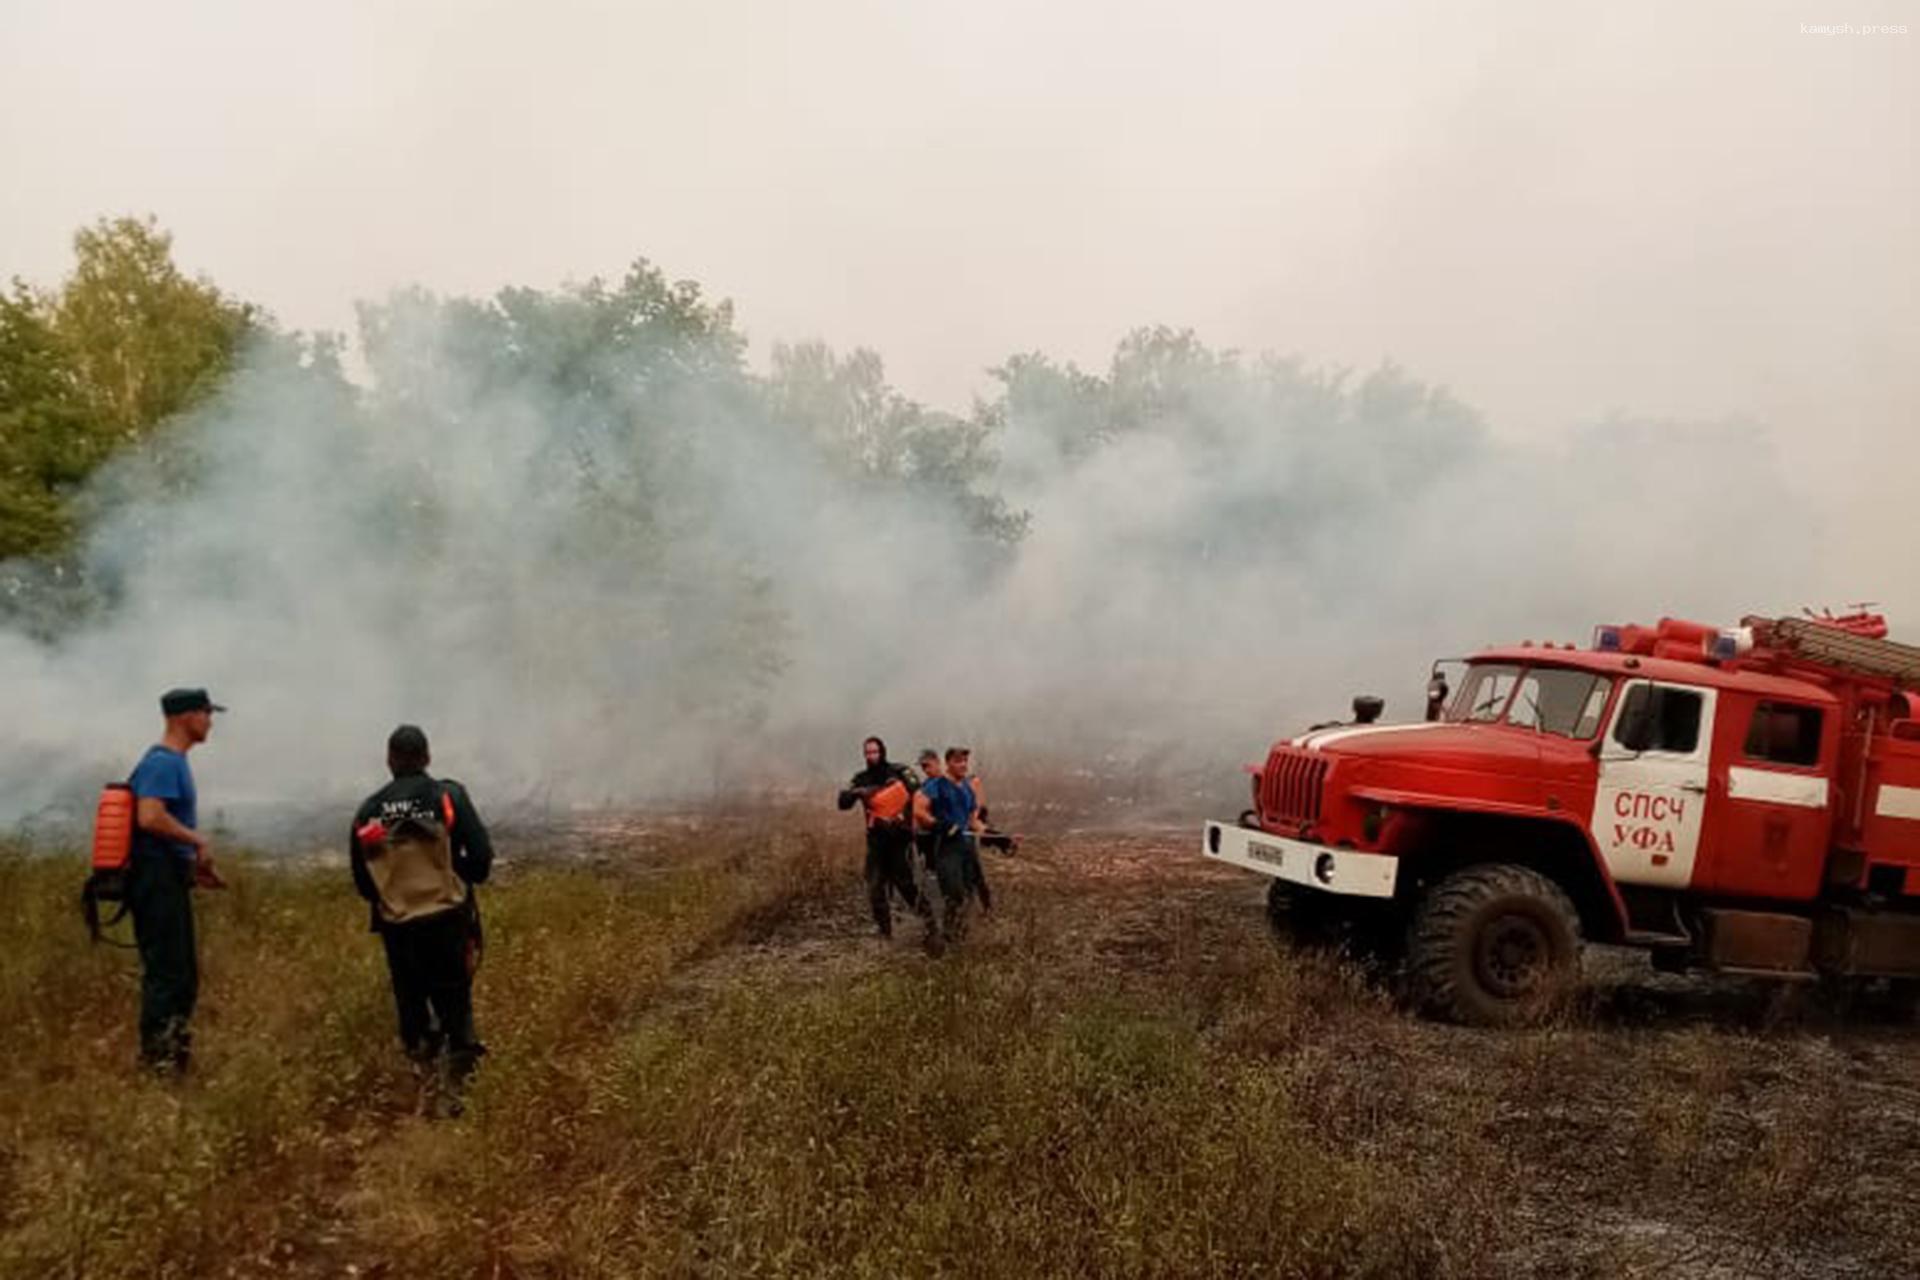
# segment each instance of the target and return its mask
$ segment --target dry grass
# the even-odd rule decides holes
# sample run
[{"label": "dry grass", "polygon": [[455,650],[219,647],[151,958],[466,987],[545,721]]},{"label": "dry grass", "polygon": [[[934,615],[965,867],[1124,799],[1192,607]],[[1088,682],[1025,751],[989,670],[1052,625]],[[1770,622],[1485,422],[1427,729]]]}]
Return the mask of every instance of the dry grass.
[{"label": "dry grass", "polygon": [[73,915],[74,864],[0,855],[0,1018],[12,1047],[0,1060],[0,1273],[25,1276],[212,1275],[1170,1275],[1348,1276],[1898,1274],[1920,1250],[1920,1047],[1909,1028],[1751,1024],[1712,1013],[1623,1026],[1605,1003],[1543,1032],[1489,1036],[1414,1022],[1341,966],[1277,949],[1261,934],[1255,887],[1144,836],[1039,840],[1020,862],[989,862],[1005,906],[962,950],[938,962],[864,936],[855,840],[842,828],[736,817],[577,838],[593,858],[509,866],[487,898],[489,949],[477,996],[489,1057],[462,1121],[435,1124],[412,1116],[413,1087],[394,1046],[381,958],[341,872],[243,865],[228,896],[202,901],[205,987],[197,1078],[175,1089],[133,1076],[131,957],[85,946]]}]

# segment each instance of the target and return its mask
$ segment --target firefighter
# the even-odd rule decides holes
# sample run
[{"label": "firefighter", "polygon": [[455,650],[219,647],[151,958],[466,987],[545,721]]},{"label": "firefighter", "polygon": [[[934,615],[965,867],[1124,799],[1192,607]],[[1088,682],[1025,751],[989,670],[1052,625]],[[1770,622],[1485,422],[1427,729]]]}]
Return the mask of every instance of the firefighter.
[{"label": "firefighter", "polygon": [[944,777],[944,768],[939,751],[929,747],[921,750],[916,760],[921,782],[913,797],[912,820],[916,883],[937,924],[944,930],[945,903],[938,877],[939,832],[931,801],[936,789],[931,784]]},{"label": "firefighter", "polygon": [[[964,748],[948,748],[942,773],[928,780],[922,789],[926,796],[925,814],[931,828],[930,860],[944,906],[946,936],[956,940],[964,930],[965,907],[975,883],[969,868],[976,806],[973,790],[964,784]],[[954,776],[959,765],[960,780]]]},{"label": "firefighter", "polygon": [[943,776],[943,767],[939,752],[932,747],[921,749],[916,762],[922,783],[915,793],[913,804],[913,825],[915,845],[923,865],[930,874],[934,868],[936,825],[931,806],[931,794],[928,786],[933,780]]},{"label": "firefighter", "polygon": [[191,1052],[190,1022],[198,997],[197,949],[191,892],[194,887],[222,887],[210,856],[208,839],[197,828],[197,790],[187,758],[189,751],[209,739],[213,715],[226,709],[212,702],[205,689],[171,689],[159,699],[166,725],[161,741],[148,749],[128,780],[135,799],[135,817],[125,898],[133,920],[142,973],[139,1025],[141,1062],[160,1075],[178,1077],[188,1070]]},{"label": "firefighter", "polygon": [[984,875],[984,869],[979,856],[980,841],[987,831],[987,810],[984,794],[978,779],[970,776],[970,749],[962,747],[950,749],[947,762],[947,775],[955,785],[965,789],[972,800],[972,814],[969,826],[969,836],[962,844],[965,877],[968,889],[979,901],[983,914],[992,916],[992,894]]},{"label": "firefighter", "polygon": [[369,904],[370,930],[381,936],[387,960],[402,1044],[427,1088],[423,1097],[443,1117],[461,1113],[460,1092],[486,1050],[475,1035],[471,986],[480,949],[480,920],[474,887],[488,880],[493,859],[490,836],[465,788],[459,782],[429,776],[430,752],[427,736],[418,726],[401,725],[388,737],[387,761],[392,780],[362,803],[354,818],[349,853],[354,886]]},{"label": "firefighter", "polygon": [[888,760],[885,741],[873,736],[863,741],[864,766],[837,795],[837,806],[843,812],[860,803],[865,818],[867,847],[864,872],[872,914],[880,937],[892,937],[890,892],[897,892],[909,909],[924,913],[925,907],[915,885],[910,862],[912,800],[918,785],[910,771]]},{"label": "firefighter", "polygon": [[[995,848],[1010,856],[1018,853],[1024,838],[1019,834],[1005,832],[993,825],[982,780],[979,775],[970,773],[966,777],[974,792],[976,801],[976,846],[984,848]],[[983,905],[990,911],[990,902],[983,896]],[[981,882],[984,888],[984,877]]]},{"label": "firefighter", "polygon": [[916,762],[922,781],[941,776],[943,770],[939,752],[930,746],[919,751]]}]

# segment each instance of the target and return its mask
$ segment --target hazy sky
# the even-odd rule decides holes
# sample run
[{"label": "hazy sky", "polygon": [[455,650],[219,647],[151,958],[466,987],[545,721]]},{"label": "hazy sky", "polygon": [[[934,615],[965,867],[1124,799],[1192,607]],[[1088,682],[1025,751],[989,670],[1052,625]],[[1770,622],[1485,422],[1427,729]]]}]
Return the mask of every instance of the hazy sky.
[{"label": "hazy sky", "polygon": [[[1008,737],[1099,732],[1237,751],[1298,715],[1338,714],[1346,685],[1415,690],[1428,654],[1599,620],[1881,600],[1909,640],[1916,615],[1911,479],[1920,465],[1920,230],[1915,35],[1802,29],[1920,22],[1920,4],[1735,2],[1282,5],[692,0],[678,4],[119,4],[0,0],[0,271],[51,284],[66,267],[73,228],[105,214],[152,212],[176,234],[180,259],[295,327],[348,328],[354,302],[412,282],[452,294],[618,273],[638,254],[736,300],[758,357],[780,338],[874,346],[908,393],[960,410],[999,358],[1034,348],[1103,369],[1117,336],[1140,323],[1192,325],[1210,342],[1368,368],[1389,356],[1483,410],[1506,441],[1405,484],[1406,442],[1222,410],[1225,447],[1169,428],[1027,476],[1037,521],[1007,573],[936,595],[990,620],[972,657],[1001,704],[967,695],[966,708]],[[0,726],[0,753],[65,765],[84,782],[142,694],[190,668],[252,713],[212,790],[275,796],[350,781],[402,704],[451,731],[489,786],[647,787],[709,761],[680,731],[668,753],[623,750],[700,668],[637,621],[662,595],[580,590],[600,561],[546,563],[538,479],[527,467],[569,412],[533,386],[521,401],[457,366],[447,387],[490,386],[464,500],[476,532],[447,542],[493,566],[488,626],[449,608],[445,644],[352,664],[351,693],[316,709],[301,690],[379,634],[339,628],[368,599],[406,596],[416,569],[360,544],[351,504],[376,481],[314,484],[343,455],[299,379],[249,379],[201,416],[219,466],[189,523],[123,510],[92,549],[132,565],[144,593],[108,625],[57,651],[0,632],[0,683],[39,700]],[[920,651],[920,609],[867,619],[870,530],[922,547],[958,536],[928,505],[876,508],[807,461],[746,468],[805,442],[759,427],[706,440],[714,538],[779,583],[797,667],[774,692],[775,723],[856,742],[873,707],[903,726],[954,713],[876,683],[856,656]],[[438,458],[479,431],[462,405],[376,434]],[[1310,533],[1236,542],[1232,513],[1266,501]],[[564,679],[521,683],[534,652],[568,652]],[[24,813],[43,803],[52,764],[21,773]],[[1705,433],[1644,425],[1665,417],[1736,421]],[[525,702],[469,696],[492,671]],[[256,566],[205,587],[202,564]],[[1573,433],[1612,412],[1638,421]],[[205,594],[188,615],[156,602]]]},{"label": "hazy sky", "polygon": [[[1117,335],[1139,323],[1195,325],[1210,342],[1366,366],[1390,356],[1484,409],[1500,432],[1532,436],[1608,412],[1766,418],[1797,441],[1846,440],[1849,461],[1903,447],[1920,405],[1920,193],[1916,187],[1920,5],[1858,2],[1315,4],[838,0],[676,3],[100,3],[9,0],[0,9],[0,271],[49,282],[63,270],[73,227],[104,213],[153,211],[175,234],[181,259],[297,327],[349,327],[352,301],[409,281],[460,293],[616,272],[637,254],[735,299],[755,345],[808,336],[876,347],[909,393],[959,409],[1002,355],[1033,348],[1102,366]],[[1806,34],[1806,24],[1910,24],[1911,34]]]}]

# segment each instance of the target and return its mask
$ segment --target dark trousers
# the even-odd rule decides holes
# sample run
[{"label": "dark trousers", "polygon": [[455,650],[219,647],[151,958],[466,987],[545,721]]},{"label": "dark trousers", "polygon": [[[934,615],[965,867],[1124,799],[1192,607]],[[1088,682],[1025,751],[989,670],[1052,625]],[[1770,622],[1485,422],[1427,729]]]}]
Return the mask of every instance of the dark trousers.
[{"label": "dark trousers", "polygon": [[169,854],[141,854],[131,860],[126,891],[142,967],[139,1027],[142,1060],[151,1067],[182,1071],[188,1066],[191,1038],[189,1023],[197,1000],[198,984],[197,952],[191,895],[193,872],[191,862]]},{"label": "dark trousers", "polygon": [[381,926],[381,936],[386,952],[397,1011],[400,1037],[409,1056],[422,1064],[434,1062],[444,1052],[455,1079],[465,1078],[485,1049],[476,1039],[472,1006],[472,973],[469,960],[472,917],[470,905],[421,920]]},{"label": "dark trousers", "polygon": [[911,835],[904,827],[877,825],[868,828],[865,876],[873,918],[881,933],[891,936],[892,922],[889,892],[897,892],[909,908],[918,911],[922,909],[910,861]]},{"label": "dark trousers", "polygon": [[940,833],[924,836],[922,847],[939,889],[944,906],[944,914],[949,934],[957,937],[964,927],[964,908],[975,883],[970,866],[978,863],[972,848],[972,841],[963,833]]},{"label": "dark trousers", "polygon": [[983,911],[992,913],[992,894],[985,877],[979,851],[980,839],[977,835],[961,839],[965,852],[965,870],[969,889],[977,896]]}]

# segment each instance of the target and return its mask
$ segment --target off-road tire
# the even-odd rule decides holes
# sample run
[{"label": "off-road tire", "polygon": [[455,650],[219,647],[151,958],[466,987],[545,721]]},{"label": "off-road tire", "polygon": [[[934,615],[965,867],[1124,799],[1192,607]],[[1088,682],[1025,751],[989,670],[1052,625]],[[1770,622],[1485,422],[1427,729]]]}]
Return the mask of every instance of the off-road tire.
[{"label": "off-road tire", "polygon": [[1475,1026],[1514,1026],[1539,1021],[1562,1003],[1577,981],[1579,956],[1578,918],[1572,903],[1560,886],[1534,870],[1510,864],[1483,864],[1455,872],[1430,889],[1415,911],[1408,935],[1406,970],[1408,993],[1416,1006],[1431,1015]]}]

